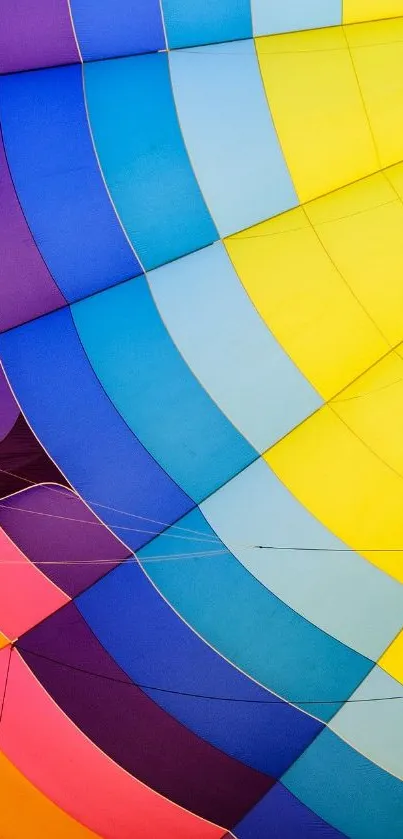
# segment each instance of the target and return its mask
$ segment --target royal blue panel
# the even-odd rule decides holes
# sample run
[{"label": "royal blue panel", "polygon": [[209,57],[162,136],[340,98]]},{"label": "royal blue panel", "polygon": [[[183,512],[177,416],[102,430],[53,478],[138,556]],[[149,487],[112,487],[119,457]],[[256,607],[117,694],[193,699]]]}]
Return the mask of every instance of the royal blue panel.
[{"label": "royal blue panel", "polygon": [[403,786],[402,781],[391,775],[368,760],[328,730],[324,730],[301,757],[284,776],[283,783],[301,800],[324,819],[353,839],[401,839],[403,835]]},{"label": "royal blue panel", "polygon": [[166,48],[159,0],[70,0],[73,22],[83,60],[90,60],[148,52]]},{"label": "royal blue panel", "polygon": [[106,391],[130,427],[148,450],[178,484],[197,502],[204,498],[257,458],[258,454],[238,432],[210,398],[189,369],[173,343],[161,319],[151,296],[145,277],[124,284],[83,301],[73,307],[73,316],[84,347],[97,374]]},{"label": "royal blue panel", "polygon": [[[3,334],[0,340],[0,355],[3,359],[15,393],[34,430],[56,462],[85,500],[92,500],[139,515],[171,522],[192,506],[191,502],[157,465],[139,443],[114,408],[98,382],[79,341],[69,310],[64,309]],[[117,529],[116,533],[133,546],[144,544],[150,537],[134,529],[146,529],[147,523],[102,510],[103,518],[118,525],[128,526],[128,531]],[[154,532],[162,528],[158,525],[148,526]]]},{"label": "royal blue panel", "polygon": [[[184,560],[148,562],[145,568],[159,589],[182,617],[227,658],[267,687],[326,722],[341,706],[334,700],[348,697],[371,669],[373,663],[336,640],[292,610],[257,581],[228,551],[223,555],[213,555],[211,551],[225,547],[218,539],[211,541],[216,535],[196,508],[179,524],[203,536],[187,534],[187,540],[180,542],[177,529],[168,530],[140,553],[141,559],[146,559],[151,555],[170,555],[183,551],[195,554]],[[211,555],[202,557],[197,555],[207,550]],[[246,505],[245,516],[249,513]]]},{"label": "royal blue panel", "polygon": [[344,839],[344,835],[329,825],[313,812],[306,807],[285,788],[280,784],[276,784],[231,832],[239,839]]},{"label": "royal blue panel", "polygon": [[209,244],[219,238],[217,231],[207,209],[188,158],[176,113],[170,80],[167,55],[159,53],[85,65],[86,92],[90,118],[100,162],[113,199],[126,230],[145,267],[152,268]]},{"label": "royal blue panel", "polygon": [[82,71],[79,65],[17,74],[0,78],[0,112],[8,161],[21,204],[39,249],[62,292],[70,302],[120,281],[139,274],[141,270],[117,219],[103,182],[90,137],[83,97]]},{"label": "royal blue panel", "polygon": [[190,46],[248,38],[252,37],[252,28],[250,0],[162,0],[163,9],[169,47],[173,48]]},{"label": "royal blue panel", "polygon": [[[259,770],[275,776],[281,774],[321,729],[320,723],[285,703],[278,702],[277,698],[255,684],[223,659],[186,626],[157,592],[138,565],[126,564],[110,574],[76,600],[76,604],[100,641],[132,679],[142,684],[209,696],[233,697],[249,701],[230,702],[184,696],[150,690],[146,691],[153,700],[192,730],[230,755]],[[178,540],[181,550],[186,550],[186,543]]]}]

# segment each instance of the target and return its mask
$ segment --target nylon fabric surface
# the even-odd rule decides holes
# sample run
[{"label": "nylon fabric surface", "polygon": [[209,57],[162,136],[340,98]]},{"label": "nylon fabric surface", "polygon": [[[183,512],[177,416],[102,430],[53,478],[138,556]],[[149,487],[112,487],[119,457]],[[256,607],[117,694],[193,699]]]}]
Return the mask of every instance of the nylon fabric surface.
[{"label": "nylon fabric surface", "polygon": [[403,525],[403,350],[402,240],[403,228],[403,3],[399,0],[147,0],[0,0],[0,459],[0,839],[134,839],[400,839],[403,834]]}]

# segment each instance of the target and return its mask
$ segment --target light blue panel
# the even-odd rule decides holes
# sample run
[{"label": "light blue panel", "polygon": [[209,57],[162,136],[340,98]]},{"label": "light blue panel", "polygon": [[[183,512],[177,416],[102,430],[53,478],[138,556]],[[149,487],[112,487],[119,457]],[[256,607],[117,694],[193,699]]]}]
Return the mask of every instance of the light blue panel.
[{"label": "light blue panel", "polygon": [[114,294],[97,295],[73,307],[73,316],[83,344],[97,375],[114,404],[141,442],[168,474],[197,501],[216,489],[257,457],[257,453],[234,428],[217,407],[192,374],[170,338],[159,316],[145,279],[139,283],[135,281],[118,286]]},{"label": "light blue panel", "polygon": [[209,244],[219,237],[207,209],[190,164],[178,123],[170,80],[167,55],[163,53],[145,55],[84,65],[85,82],[89,116],[97,150],[106,181],[123,224],[145,267],[152,268]]},{"label": "light blue panel", "polygon": [[330,730],[324,730],[281,780],[287,788],[308,807],[352,839],[400,839],[403,835],[403,787],[401,781],[385,772],[340,740]]},{"label": "light blue panel", "polygon": [[[180,521],[179,525],[200,533],[200,536],[190,534],[180,550],[196,554],[210,550],[209,555],[159,562],[154,560],[144,565],[148,574],[168,601],[197,632],[228,659],[269,689],[297,705],[308,713],[325,721],[331,718],[341,705],[336,700],[348,697],[373,666],[371,662],[340,643],[307,621],[283,603],[258,582],[229,552],[217,556],[211,552],[224,547],[218,542],[205,541],[215,535],[198,510],[195,510]],[[150,556],[178,554],[178,530],[173,526],[139,555],[142,560]]]},{"label": "light blue panel", "polygon": [[153,271],[148,276],[151,289],[162,318],[176,345],[193,372],[224,413],[260,453],[265,450],[320,406],[322,400],[288,357],[261,319],[241,284],[221,242]]},{"label": "light blue panel", "polygon": [[251,40],[188,50],[171,52],[169,57],[174,94],[183,135],[201,188],[221,236],[226,236],[296,206],[298,202],[273,124],[263,87],[254,44]]},{"label": "light blue panel", "polygon": [[[395,636],[402,624],[403,606],[403,586],[352,551],[342,552],[346,547],[299,503],[273,473],[264,460],[260,459],[203,503],[200,508],[214,530],[251,573],[282,600],[308,619],[344,643],[375,661]],[[257,544],[285,547],[294,545],[306,549],[297,551],[280,550],[276,551],[242,547]],[[323,550],[314,551],[307,548],[319,548]]]},{"label": "light blue panel", "polygon": [[263,35],[307,29],[338,25],[342,24],[342,0],[251,0],[253,28],[254,35]]},{"label": "light blue panel", "polygon": [[162,0],[162,5],[169,47],[174,48],[228,41],[252,37],[252,29],[250,0]]},{"label": "light blue panel", "polygon": [[[403,699],[403,685],[392,678],[376,665],[351,698],[357,701],[344,705],[329,724],[330,728],[372,761],[389,772],[403,780]],[[371,701],[378,698],[380,701]],[[396,697],[389,699],[385,697]]]}]

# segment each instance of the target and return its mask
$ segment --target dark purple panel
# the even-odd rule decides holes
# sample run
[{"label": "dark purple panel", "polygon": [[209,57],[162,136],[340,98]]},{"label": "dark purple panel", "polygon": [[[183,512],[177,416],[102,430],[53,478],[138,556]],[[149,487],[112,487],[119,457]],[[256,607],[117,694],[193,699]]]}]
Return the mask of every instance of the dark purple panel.
[{"label": "dark purple panel", "polygon": [[[0,524],[13,541],[34,564],[38,564],[41,570],[66,593],[73,596],[82,591],[130,555],[130,551],[123,547],[117,538],[105,527],[73,492],[57,487],[37,486],[4,500],[0,509]],[[61,564],[43,565],[43,563],[56,562]]]},{"label": "dark purple panel", "polygon": [[80,60],[74,34],[67,0],[0,0],[0,72],[4,73],[32,68],[74,63]]},{"label": "dark purple panel", "polygon": [[296,798],[278,782],[272,789],[233,830],[234,835],[239,839],[346,839],[346,837],[335,828],[325,822]]},{"label": "dark purple panel", "polygon": [[[109,656],[96,639],[72,602],[21,638],[18,647],[31,669],[66,714],[103,750],[132,774],[173,801],[214,822],[230,828],[258,801],[273,784],[272,779],[230,758],[195,735],[160,708],[134,685]],[[103,677],[78,672],[71,667],[86,669]],[[53,663],[39,655],[65,662],[69,667]]]},{"label": "dark purple panel", "polygon": [[[52,278],[35,244],[16,196],[4,150],[2,138],[0,137],[0,318],[0,332],[30,319],[65,305],[65,300]],[[1,0],[0,1],[0,20],[1,16]],[[0,55],[2,48],[0,42]]]},{"label": "dark purple panel", "polygon": [[19,408],[9,387],[8,383],[1,367],[0,368],[0,443],[8,435],[16,421],[19,414]]},{"label": "dark purple panel", "polygon": [[21,413],[11,430],[5,439],[0,442],[0,498],[26,488],[29,483],[53,482],[67,485],[67,481],[47,455],[27,424]]}]

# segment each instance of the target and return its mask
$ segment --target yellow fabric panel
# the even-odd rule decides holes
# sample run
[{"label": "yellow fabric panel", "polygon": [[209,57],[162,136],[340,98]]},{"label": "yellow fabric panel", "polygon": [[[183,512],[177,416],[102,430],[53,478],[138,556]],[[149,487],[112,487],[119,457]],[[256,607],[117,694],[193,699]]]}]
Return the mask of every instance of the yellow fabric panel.
[{"label": "yellow fabric panel", "polygon": [[4,634],[0,632],[0,649],[1,649],[8,645],[10,642]]},{"label": "yellow fabric panel", "polygon": [[306,206],[306,211],[328,252],[354,293],[374,320],[390,344],[394,345],[403,339],[403,248],[403,203],[388,179],[381,172],[313,202]]},{"label": "yellow fabric panel", "polygon": [[403,14],[403,0],[343,0],[343,23],[350,23],[397,17]]},{"label": "yellow fabric panel", "polygon": [[61,810],[32,785],[23,776],[7,759],[4,754],[0,753],[0,833],[1,839],[47,839],[94,839],[97,835],[80,824]]},{"label": "yellow fabric panel", "polygon": [[402,631],[379,660],[379,665],[395,679],[403,683],[403,629]]},{"label": "yellow fabric panel", "polygon": [[[346,389],[340,397],[331,403],[338,416],[346,423],[356,435],[393,469],[400,473],[403,488],[403,359],[395,351],[379,362],[350,387]],[[403,566],[403,549],[402,551],[402,568]]]},{"label": "yellow fabric panel", "polygon": [[358,77],[368,116],[370,121],[381,167],[388,166],[403,159],[403,106],[402,101],[403,79],[403,19],[399,19],[346,27],[345,31]]},{"label": "yellow fabric panel", "polygon": [[375,565],[398,580],[403,581],[403,566],[401,548],[403,544],[403,479],[386,466],[372,453],[328,406],[324,406],[265,454],[265,459],[281,480],[289,489],[321,522],[346,543]]},{"label": "yellow fabric panel", "polygon": [[346,39],[342,27],[334,27],[255,39],[265,89],[281,145],[300,200],[304,202],[365,176],[379,168],[375,149]]},{"label": "yellow fabric panel", "polygon": [[298,208],[225,240],[226,247],[241,280],[252,301],[274,335],[303,373],[326,400],[336,394],[362,372],[387,352],[389,346],[355,298],[325,251],[302,208]]}]

